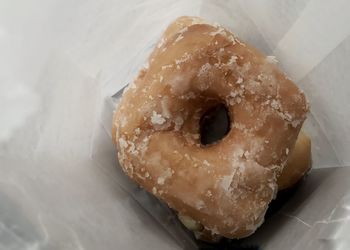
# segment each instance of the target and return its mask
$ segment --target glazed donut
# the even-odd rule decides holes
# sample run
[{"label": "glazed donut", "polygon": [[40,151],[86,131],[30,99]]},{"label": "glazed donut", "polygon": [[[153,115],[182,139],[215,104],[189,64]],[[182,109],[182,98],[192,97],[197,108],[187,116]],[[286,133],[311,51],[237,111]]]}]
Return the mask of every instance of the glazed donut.
[{"label": "glazed donut", "polygon": [[[310,170],[311,166],[311,141],[309,137],[302,131],[299,134],[294,148],[289,155],[286,166],[283,169],[282,173],[277,179],[278,189],[279,191],[285,189],[293,187],[301,178],[305,176],[306,172]],[[222,238],[220,235],[214,234],[207,230],[199,223],[191,218],[187,216],[182,215],[178,215],[179,220],[181,221],[184,226],[195,234],[196,238],[208,242],[218,242]]]},{"label": "glazed donut", "polygon": [[[137,78],[126,89],[115,113],[113,121],[113,139],[117,147],[118,159],[125,173],[142,187],[165,202],[182,216],[187,216],[199,224],[209,233],[230,238],[241,238],[252,234],[262,223],[269,203],[275,196],[278,189],[277,179],[286,163],[289,150],[293,148],[298,134],[308,111],[308,104],[302,91],[278,69],[273,58],[268,57],[236,38],[232,33],[217,25],[211,25],[199,18],[191,17],[181,17],[174,21],[167,29],[148,60],[148,66],[141,70]],[[200,119],[206,111],[219,105],[225,105],[230,119],[230,128],[225,137],[215,143],[205,145],[201,144]]]},{"label": "glazed donut", "polygon": [[291,151],[287,161],[287,163],[278,179],[277,178],[278,189],[281,190],[292,187],[310,170],[311,166],[311,140],[306,134],[301,131],[298,136],[295,146]]}]

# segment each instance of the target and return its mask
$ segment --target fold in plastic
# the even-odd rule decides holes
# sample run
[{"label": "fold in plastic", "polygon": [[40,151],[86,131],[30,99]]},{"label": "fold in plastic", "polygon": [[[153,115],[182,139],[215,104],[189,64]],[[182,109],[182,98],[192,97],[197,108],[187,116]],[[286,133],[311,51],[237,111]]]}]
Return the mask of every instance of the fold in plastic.
[{"label": "fold in plastic", "polygon": [[[29,0],[22,4],[20,10],[14,1],[0,1],[0,82],[8,91],[0,93],[11,93],[12,81],[24,85],[30,96],[13,95],[2,100],[22,102],[20,107],[31,112],[18,112],[7,102],[1,104],[0,110],[6,109],[7,119],[16,119],[16,123],[3,122],[4,116],[0,116],[0,130],[9,132],[0,144],[0,249],[195,249],[197,243],[182,227],[168,208],[127,179],[118,166],[114,147],[111,141],[111,123],[113,111],[119,95],[118,91],[131,82],[146,60],[165,27],[179,15],[196,15],[225,26],[242,39],[267,54],[276,56],[282,69],[304,90],[310,101],[311,112],[304,127],[312,139],[313,170],[282,209],[266,221],[262,227],[246,242],[268,249],[349,249],[349,195],[350,135],[350,104],[348,100],[350,93],[350,49],[349,2],[345,0],[326,1],[322,0],[253,0],[247,1],[173,0],[89,1]],[[37,98],[35,106],[30,106],[32,95]],[[16,124],[15,128],[10,127],[6,124]]]}]

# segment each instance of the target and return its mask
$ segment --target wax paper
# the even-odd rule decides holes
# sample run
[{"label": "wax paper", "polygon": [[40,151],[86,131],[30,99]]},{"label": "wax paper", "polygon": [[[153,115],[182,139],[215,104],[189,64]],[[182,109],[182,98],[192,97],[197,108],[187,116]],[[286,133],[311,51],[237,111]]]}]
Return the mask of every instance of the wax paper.
[{"label": "wax paper", "polygon": [[146,1],[84,0],[71,1],[65,0],[1,0],[0,5],[0,238],[0,249],[197,249],[199,245],[177,220],[173,212],[162,203],[138,187],[124,176],[117,162],[115,150],[111,140],[111,123],[113,111],[120,95],[119,91],[133,80],[167,25],[181,15],[194,15],[222,24],[242,39],[267,54],[276,56],[280,66],[305,92],[310,102],[311,111],[303,128],[312,138],[313,169],[279,210],[274,213],[255,234],[241,243],[257,245],[264,249],[349,249],[349,196],[350,134],[350,105],[348,99],[350,95],[350,36],[349,2],[345,0],[325,1],[321,0],[192,0],[150,0]]}]

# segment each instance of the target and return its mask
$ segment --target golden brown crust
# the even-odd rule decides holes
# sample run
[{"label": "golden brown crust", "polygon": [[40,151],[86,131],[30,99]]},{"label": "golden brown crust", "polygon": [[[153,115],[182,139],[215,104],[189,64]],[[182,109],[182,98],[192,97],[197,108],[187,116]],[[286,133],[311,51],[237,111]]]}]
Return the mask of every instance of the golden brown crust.
[{"label": "golden brown crust", "polygon": [[[268,205],[277,191],[276,180],[287,160],[286,150],[292,148],[307,113],[308,106],[303,94],[274,64],[269,58],[235,38],[232,33],[218,26],[212,26],[197,18],[182,17],[170,25],[149,59],[149,67],[141,71],[137,79],[126,90],[114,118],[114,138],[118,151],[118,158],[123,169],[130,177],[144,188],[166,202],[170,207],[202,224],[207,231],[231,238],[240,238],[251,235],[262,222]],[[227,106],[231,120],[231,130],[220,142],[209,146],[201,146],[199,135],[199,119],[205,111],[221,102]]]},{"label": "golden brown crust", "polygon": [[292,187],[294,185],[310,170],[311,166],[311,140],[306,134],[301,131],[298,136],[294,149],[290,152],[290,156],[287,161],[287,163],[277,181],[278,186],[279,190],[281,190]]},{"label": "golden brown crust", "polygon": [[[279,191],[284,189],[293,187],[299,180],[304,177],[306,173],[310,170],[312,162],[311,153],[311,141],[309,137],[302,131],[301,131],[298,136],[294,149],[288,154],[290,155],[288,158],[287,163],[277,180],[278,188]],[[194,232],[196,237],[201,240],[212,243],[218,242],[222,237],[219,235],[212,234],[211,231],[203,229],[201,225],[197,223],[195,227],[191,227],[185,226],[189,229]],[[190,224],[194,224],[193,220]],[[190,222],[191,220],[189,217],[188,219]]]}]

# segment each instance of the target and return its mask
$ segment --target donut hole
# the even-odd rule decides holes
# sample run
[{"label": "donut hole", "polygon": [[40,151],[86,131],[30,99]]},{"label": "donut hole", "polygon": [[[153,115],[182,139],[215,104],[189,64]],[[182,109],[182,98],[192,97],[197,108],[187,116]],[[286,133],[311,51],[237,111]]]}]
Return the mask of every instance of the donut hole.
[{"label": "donut hole", "polygon": [[205,111],[200,120],[200,141],[202,145],[207,145],[215,143],[221,140],[227,135],[230,130],[230,119],[227,107],[223,104],[219,104],[212,107]]}]

